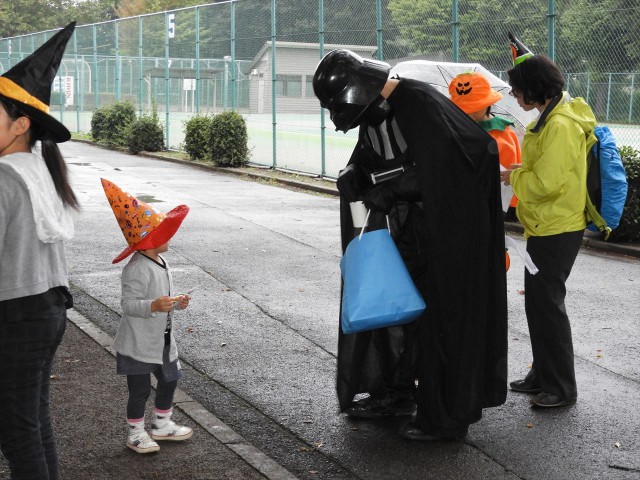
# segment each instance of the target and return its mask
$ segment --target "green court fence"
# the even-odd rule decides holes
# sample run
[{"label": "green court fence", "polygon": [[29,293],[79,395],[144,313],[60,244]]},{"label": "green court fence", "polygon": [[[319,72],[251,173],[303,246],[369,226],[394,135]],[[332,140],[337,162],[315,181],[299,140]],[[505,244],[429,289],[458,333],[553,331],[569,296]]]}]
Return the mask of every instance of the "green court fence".
[{"label": "green court fence", "polygon": [[[356,132],[337,133],[313,94],[311,79],[318,61],[327,52],[340,46],[394,64],[404,60],[419,59],[480,63],[503,78],[511,63],[506,34],[510,30],[535,52],[550,55],[566,74],[567,88],[572,95],[585,97],[594,110],[599,122],[611,126],[619,144],[640,148],[640,42],[636,34],[640,29],[640,6],[638,0],[576,0],[569,2],[526,0],[508,3],[489,0],[325,0],[304,2],[285,0],[233,0],[77,27],[69,44],[52,93],[51,110],[71,131],[89,132],[92,111],[115,101],[131,100],[141,114],[156,106],[165,131],[167,149],[179,149],[183,140],[184,122],[194,115],[214,114],[232,109],[246,117],[252,163],[333,178],[345,164],[356,141]],[[48,31],[0,40],[0,71],[7,71],[56,32]]]}]

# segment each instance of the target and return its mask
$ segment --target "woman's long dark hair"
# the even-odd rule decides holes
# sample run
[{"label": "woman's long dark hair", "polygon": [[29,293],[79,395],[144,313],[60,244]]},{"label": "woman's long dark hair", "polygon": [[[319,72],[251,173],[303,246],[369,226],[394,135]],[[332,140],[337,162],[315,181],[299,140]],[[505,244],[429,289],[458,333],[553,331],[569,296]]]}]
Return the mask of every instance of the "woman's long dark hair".
[{"label": "woman's long dark hair", "polygon": [[[41,141],[41,152],[51,176],[57,192],[64,204],[77,210],[79,206],[77,198],[68,181],[67,168],[57,143],[48,138],[47,131],[39,124],[30,118],[29,141],[29,146],[33,149],[37,141]],[[16,120],[22,116],[28,116],[20,110],[19,105],[7,98],[0,96],[0,102],[11,119]]]}]

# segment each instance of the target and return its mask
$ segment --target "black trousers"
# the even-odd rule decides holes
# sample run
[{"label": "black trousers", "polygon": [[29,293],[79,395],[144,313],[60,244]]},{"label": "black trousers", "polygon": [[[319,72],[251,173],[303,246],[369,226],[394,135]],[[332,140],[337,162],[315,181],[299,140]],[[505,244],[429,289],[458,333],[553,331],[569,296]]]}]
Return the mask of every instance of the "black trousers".
[{"label": "black trousers", "polygon": [[[127,406],[127,419],[138,419],[144,417],[146,403],[149,398],[151,391],[151,374],[138,374],[136,375],[127,375],[127,380],[129,395]],[[167,382],[163,377],[161,368],[153,372],[158,380],[155,401],[155,407],[160,410],[169,410],[172,406],[174,394],[177,387],[177,380]]]},{"label": "black trousers", "polygon": [[527,241],[527,251],[540,271],[534,276],[525,271],[525,307],[533,354],[533,382],[541,387],[543,392],[553,394],[564,400],[572,400],[577,398],[577,391],[574,367],[574,358],[571,328],[565,306],[566,289],[565,284],[569,276],[578,253],[583,235],[583,230],[549,236],[529,237]]},{"label": "black trousers", "polygon": [[62,339],[66,326],[66,308],[64,304],[50,306],[38,312],[32,312],[16,321],[12,318],[3,318],[0,322],[0,447],[4,456],[8,460],[13,480],[53,480],[58,478],[58,460],[50,413],[49,393],[51,369],[55,353]]}]

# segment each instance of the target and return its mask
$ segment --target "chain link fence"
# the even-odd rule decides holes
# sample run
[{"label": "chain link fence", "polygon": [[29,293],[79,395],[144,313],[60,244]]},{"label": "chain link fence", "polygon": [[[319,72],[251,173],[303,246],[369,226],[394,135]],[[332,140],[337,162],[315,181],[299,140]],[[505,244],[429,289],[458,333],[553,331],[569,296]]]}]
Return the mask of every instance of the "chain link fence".
[{"label": "chain link fence", "polygon": [[[637,0],[578,0],[563,2],[526,0],[510,4],[489,0],[321,0],[310,2],[234,0],[78,27],[69,45],[55,83],[51,101],[51,112],[72,131],[89,132],[92,111],[115,101],[131,100],[141,114],[156,108],[165,130],[167,148],[179,149],[184,139],[184,122],[194,115],[236,110],[247,120],[252,163],[335,178],[346,162],[356,141],[356,132],[337,133],[313,94],[311,79],[321,55],[337,47],[347,47],[362,55],[395,63],[412,59],[480,63],[503,79],[512,62],[505,32],[512,31],[535,53],[545,53],[554,59],[565,73],[569,94],[584,97],[593,109],[599,122],[610,126],[620,144],[640,148],[640,41],[635,37],[640,28],[640,6]],[[55,33],[50,31],[0,40],[0,72],[9,69]]]}]

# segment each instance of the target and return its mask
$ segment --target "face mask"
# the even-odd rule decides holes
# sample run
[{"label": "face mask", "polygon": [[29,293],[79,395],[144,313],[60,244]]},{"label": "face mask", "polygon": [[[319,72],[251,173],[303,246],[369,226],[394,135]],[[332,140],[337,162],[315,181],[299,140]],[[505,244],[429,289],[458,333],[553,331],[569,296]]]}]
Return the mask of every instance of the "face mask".
[{"label": "face mask", "polygon": [[391,107],[385,98],[379,95],[366,109],[363,113],[361,119],[361,123],[366,123],[373,126],[380,125],[391,112]]}]

